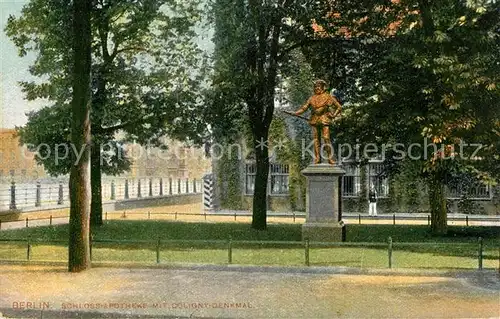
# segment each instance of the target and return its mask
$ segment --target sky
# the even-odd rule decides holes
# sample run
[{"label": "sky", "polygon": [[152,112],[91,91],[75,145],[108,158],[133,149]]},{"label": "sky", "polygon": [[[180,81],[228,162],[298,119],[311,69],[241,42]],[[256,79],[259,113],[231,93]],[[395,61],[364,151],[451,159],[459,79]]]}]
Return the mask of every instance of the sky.
[{"label": "sky", "polygon": [[23,0],[0,0],[0,114],[0,127],[7,128],[24,125],[27,121],[26,112],[37,109],[44,105],[45,101],[38,101],[30,102],[26,101],[19,85],[17,81],[34,79],[29,75],[28,68],[34,59],[33,55],[22,58],[18,56],[17,49],[5,34],[4,29],[8,18],[11,14],[19,16],[22,8],[27,1]]},{"label": "sky", "polygon": [[[21,58],[18,54],[17,49],[7,36],[4,31],[9,15],[19,16],[22,8],[30,0],[0,0],[0,128],[12,128],[26,124],[27,121],[26,112],[38,109],[48,104],[45,100],[31,101],[26,101],[18,83],[20,81],[29,81],[35,79],[28,73],[28,68],[35,58],[33,54]],[[199,40],[200,46],[205,50],[211,51],[213,47],[210,38],[210,34],[205,34],[205,38]]]}]

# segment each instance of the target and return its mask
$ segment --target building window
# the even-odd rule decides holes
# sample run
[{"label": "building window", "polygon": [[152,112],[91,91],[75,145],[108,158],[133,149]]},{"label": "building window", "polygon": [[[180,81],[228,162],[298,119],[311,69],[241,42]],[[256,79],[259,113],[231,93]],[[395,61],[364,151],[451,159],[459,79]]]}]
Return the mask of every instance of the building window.
[{"label": "building window", "polygon": [[271,183],[270,188],[271,194],[288,194],[289,190],[289,166],[284,164],[270,164],[270,173]]},{"label": "building window", "polygon": [[[268,188],[268,192],[273,195],[284,195],[289,193],[289,165],[283,164],[270,164],[269,181],[270,183]],[[255,187],[256,169],[256,163],[247,163],[245,166],[245,195],[253,195]]]},{"label": "building window", "polygon": [[491,199],[492,195],[490,186],[478,182],[465,186],[454,186],[448,187],[448,199],[460,199],[465,197],[471,199]]},{"label": "building window", "polygon": [[371,188],[372,184],[374,186],[378,197],[387,197],[389,193],[388,181],[387,177],[383,176],[384,171],[384,167],[383,163],[369,163],[368,169],[369,183],[368,188]]},{"label": "building window", "polygon": [[359,167],[355,164],[345,164],[344,167],[346,173],[343,177],[342,185],[343,197],[359,197],[361,190],[361,180],[360,171]]},{"label": "building window", "polygon": [[255,185],[256,168],[256,164],[252,163],[250,164],[246,164],[245,177],[245,194],[250,195],[252,195],[254,191]]}]

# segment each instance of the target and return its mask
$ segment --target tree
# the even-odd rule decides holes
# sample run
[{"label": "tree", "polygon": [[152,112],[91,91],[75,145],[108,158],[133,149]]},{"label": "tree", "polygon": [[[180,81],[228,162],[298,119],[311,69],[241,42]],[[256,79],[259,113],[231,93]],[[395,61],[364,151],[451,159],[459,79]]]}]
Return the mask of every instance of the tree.
[{"label": "tree", "polygon": [[[498,104],[499,92],[497,85],[500,65],[497,52],[499,48],[498,19],[499,4],[494,2],[438,1],[417,0],[404,2],[394,1],[387,7],[380,7],[379,12],[385,12],[387,17],[381,16],[382,25],[397,25],[392,31],[382,36],[377,28],[366,28],[362,25],[364,41],[359,43],[353,53],[361,57],[368,56],[356,71],[357,86],[350,97],[352,108],[351,114],[356,117],[349,134],[366,143],[403,143],[407,146],[418,142],[422,148],[413,151],[413,157],[419,157],[420,171],[427,184],[433,234],[443,234],[447,233],[447,215],[445,189],[446,181],[452,177],[470,170],[483,180],[493,178],[498,164],[494,164],[498,153],[499,111]],[[481,143],[484,147],[475,156],[484,160],[480,161],[470,158],[474,150],[469,147],[460,155],[457,146],[462,142],[472,144]],[[397,170],[403,161],[395,160],[388,152],[388,168]],[[437,149],[425,148],[424,138],[437,145]],[[365,21],[377,20],[368,15]]]},{"label": "tree", "polygon": [[79,272],[91,267],[89,238],[90,228],[89,222],[90,214],[90,180],[89,171],[91,127],[90,123],[91,85],[91,21],[90,17],[91,5],[91,0],[73,0],[73,63],[72,117],[71,140],[76,149],[83,151],[80,159],[74,156],[70,176],[70,194],[69,251],[68,267],[70,272]]},{"label": "tree", "polygon": [[[127,170],[130,163],[126,157],[118,157],[122,152],[120,143],[116,139],[116,133],[123,130],[126,134],[125,141],[133,140],[150,145],[161,145],[161,137],[165,135],[175,138],[184,139],[188,138],[199,143],[205,127],[198,116],[201,103],[200,87],[204,73],[201,53],[196,44],[194,27],[200,19],[200,10],[197,2],[143,0],[139,1],[126,0],[114,1],[100,0],[93,3],[91,15],[93,31],[92,48],[92,142],[91,153],[92,205],[92,225],[102,225],[101,172],[117,174]],[[66,174],[70,166],[68,160],[55,160],[54,145],[69,147],[69,102],[71,75],[67,66],[72,52],[64,45],[73,38],[65,31],[72,21],[67,18],[71,2],[64,1],[32,0],[23,10],[20,18],[10,17],[5,31],[19,49],[21,57],[30,51],[37,53],[36,61],[30,69],[31,74],[41,78],[41,82],[22,82],[27,99],[47,98],[53,105],[30,114],[28,124],[19,130],[21,143],[30,143],[35,148],[42,143],[51,144],[52,156],[37,158],[52,175]],[[113,145],[114,152],[102,154],[101,145]]]},{"label": "tree", "polygon": [[[253,200],[253,209],[252,228],[261,230],[266,229],[267,197],[267,184],[269,168],[269,153],[268,146],[269,130],[273,119],[275,103],[275,92],[280,76],[284,71],[289,58],[289,53],[310,41],[314,33],[312,26],[313,17],[326,15],[328,9],[327,2],[310,2],[303,5],[293,1],[284,0],[280,1],[244,0],[235,1],[217,0],[213,7],[215,27],[214,41],[216,46],[214,56],[214,74],[212,86],[212,101],[211,118],[227,119],[225,126],[237,125],[241,123],[242,108],[244,110],[246,119],[243,123],[250,127],[256,162],[256,173]],[[223,132],[218,122],[212,121],[214,133]]]}]

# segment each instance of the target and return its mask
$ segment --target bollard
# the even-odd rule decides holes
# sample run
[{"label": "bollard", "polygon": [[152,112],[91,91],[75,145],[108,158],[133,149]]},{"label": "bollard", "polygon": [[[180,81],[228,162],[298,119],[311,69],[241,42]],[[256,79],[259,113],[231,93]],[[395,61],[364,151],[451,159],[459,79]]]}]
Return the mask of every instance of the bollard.
[{"label": "bollard", "polygon": [[175,220],[177,220],[177,212],[175,212]]},{"label": "bollard", "polygon": [[294,212],[293,215],[293,221],[295,224],[296,217]]},{"label": "bollard", "polygon": [[394,213],[393,215],[393,225],[397,224],[396,223],[396,217]]},{"label": "bollard", "polygon": [[388,264],[389,268],[392,268],[392,254],[393,246],[392,237],[389,237],[388,240]]},{"label": "bollard", "polygon": [[111,199],[110,197],[111,200],[115,200],[116,196],[115,189],[115,183],[113,179],[111,182],[111,197],[110,195]]},{"label": "bollard", "polygon": [[49,225],[52,226],[52,215],[50,215],[49,221]]},{"label": "bollard", "polygon": [[234,214],[234,221],[236,221],[237,217],[236,212]]},{"label": "bollard", "polygon": [[158,238],[156,249],[156,261],[158,265],[160,262],[160,247],[161,241],[160,243],[160,238]]},{"label": "bollard", "polygon": [[27,260],[30,261],[31,259],[31,251],[32,247],[31,246],[30,240],[28,238],[27,245]]},{"label": "bollard", "polygon": [[148,211],[148,219],[150,219],[150,211]]},{"label": "bollard", "polygon": [[430,215],[427,216],[428,226],[432,225],[431,224],[431,219]]},{"label": "bollard", "polygon": [[232,241],[231,237],[229,237],[228,244],[228,264],[232,264]]},{"label": "bollard", "polygon": [[29,221],[27,216],[26,221],[26,228],[30,227],[29,226]]},{"label": "bollard", "polygon": [[11,182],[10,193],[10,202],[9,209],[13,210],[17,209],[16,204],[16,186],[14,181]]},{"label": "bollard", "polygon": [[60,181],[59,185],[58,194],[58,198],[57,205],[62,205],[63,203],[63,195],[64,197],[63,190],[63,185]]},{"label": "bollard", "polygon": [[107,222],[108,218],[108,212],[105,212],[105,219]]},{"label": "bollard", "polygon": [[36,194],[35,207],[40,207],[41,205],[41,185],[39,181],[37,181],[36,188]]},{"label": "bollard", "polygon": [[159,183],[159,195],[162,196],[163,196],[163,180],[164,179],[160,178]]},{"label": "bollard", "polygon": [[310,266],[309,251],[309,239],[306,239],[305,242],[305,264],[306,266]]},{"label": "bollard", "polygon": [[483,241],[482,237],[479,237],[478,240],[479,245],[478,246],[478,269],[481,270],[483,269]]},{"label": "bollard", "polygon": [[205,222],[207,220],[207,216],[206,212],[204,212],[204,216]]},{"label": "bollard", "polygon": [[466,226],[469,226],[468,214],[467,216],[466,214]]},{"label": "bollard", "polygon": [[358,214],[358,223],[361,224],[361,216],[362,215]]}]

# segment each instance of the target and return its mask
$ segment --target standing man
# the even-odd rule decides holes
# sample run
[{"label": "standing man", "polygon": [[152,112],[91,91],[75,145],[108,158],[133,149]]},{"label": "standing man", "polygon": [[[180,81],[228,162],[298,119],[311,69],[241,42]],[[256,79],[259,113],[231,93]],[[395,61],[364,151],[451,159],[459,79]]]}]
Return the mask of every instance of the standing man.
[{"label": "standing man", "polygon": [[295,115],[299,115],[305,112],[311,107],[311,116],[309,122],[310,126],[311,124],[314,143],[314,149],[315,157],[314,164],[318,164],[321,163],[321,139],[322,137],[326,150],[329,164],[334,165],[335,163],[332,157],[333,151],[330,139],[330,132],[329,127],[334,119],[341,114],[341,105],[335,97],[327,92],[326,91],[326,82],[322,80],[317,80],[314,84],[314,95],[310,97],[307,101],[299,110],[295,112]]},{"label": "standing man", "polygon": [[377,211],[376,207],[377,197],[376,191],[374,185],[372,184],[370,189],[369,192],[369,216],[377,216]]}]

